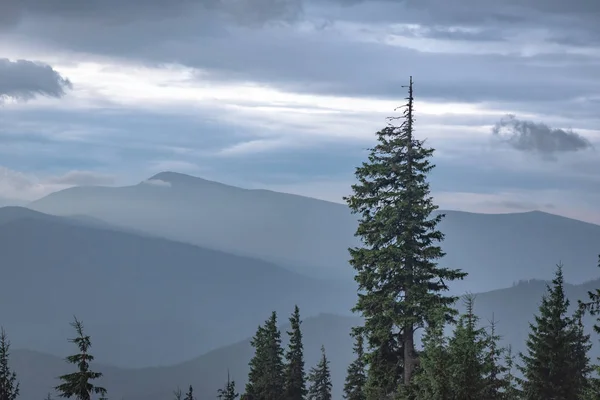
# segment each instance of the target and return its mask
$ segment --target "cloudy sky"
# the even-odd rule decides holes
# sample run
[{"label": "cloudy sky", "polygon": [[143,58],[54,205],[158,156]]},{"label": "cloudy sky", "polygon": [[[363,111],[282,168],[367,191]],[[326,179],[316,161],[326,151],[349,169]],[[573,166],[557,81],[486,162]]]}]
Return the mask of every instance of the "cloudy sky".
[{"label": "cloudy sky", "polygon": [[131,185],[167,169],[246,187],[268,188],[337,201],[349,192],[355,166],[363,160],[385,120],[403,100],[409,76],[414,75],[418,136],[437,149],[431,189],[442,208],[497,212],[539,209],[600,223],[600,24],[600,2],[593,0],[378,0],[2,0],[0,8],[0,198],[30,200],[71,185]]}]

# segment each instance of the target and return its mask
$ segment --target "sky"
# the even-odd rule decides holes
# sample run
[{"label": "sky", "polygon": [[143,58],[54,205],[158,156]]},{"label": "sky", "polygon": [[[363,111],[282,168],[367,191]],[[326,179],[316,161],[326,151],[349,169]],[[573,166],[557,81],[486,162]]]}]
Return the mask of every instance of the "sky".
[{"label": "sky", "polygon": [[248,188],[266,188],[340,202],[350,191],[355,167],[365,159],[379,131],[404,101],[410,75],[414,80],[417,137],[436,149],[431,180],[432,194],[441,208],[483,212],[515,212],[536,209],[600,223],[600,2],[593,0],[455,0],[145,0],[5,0],[0,3],[0,198],[25,202],[73,185],[132,185],[166,169]]}]

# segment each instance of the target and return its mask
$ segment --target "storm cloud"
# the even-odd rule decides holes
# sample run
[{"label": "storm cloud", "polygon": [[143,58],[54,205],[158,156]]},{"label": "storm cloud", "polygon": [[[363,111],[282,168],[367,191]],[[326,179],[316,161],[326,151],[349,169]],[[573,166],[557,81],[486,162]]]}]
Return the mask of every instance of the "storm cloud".
[{"label": "storm cloud", "polygon": [[537,153],[544,155],[552,156],[561,153],[574,152],[592,148],[592,144],[585,138],[576,132],[559,128],[553,128],[544,123],[524,120],[520,120],[513,115],[508,115],[495,124],[492,130],[492,135],[497,139],[518,151]]},{"label": "storm cloud", "polygon": [[68,79],[63,77],[49,65],[42,63],[25,60],[12,61],[8,59],[0,59],[0,100],[8,98],[25,101],[39,95],[59,98],[65,95],[65,91],[71,88],[72,84]]}]

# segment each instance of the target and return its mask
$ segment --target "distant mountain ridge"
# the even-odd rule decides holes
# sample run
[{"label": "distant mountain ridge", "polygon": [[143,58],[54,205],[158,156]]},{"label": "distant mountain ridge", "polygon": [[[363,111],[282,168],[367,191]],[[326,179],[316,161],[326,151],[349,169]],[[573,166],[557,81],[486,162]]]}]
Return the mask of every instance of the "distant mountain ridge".
[{"label": "distant mountain ridge", "polygon": [[[248,371],[248,363],[254,352],[248,339],[217,349],[179,364],[159,368],[125,369],[96,365],[96,369],[105,373],[103,381],[112,396],[132,400],[157,400],[168,398],[176,387],[184,388],[191,383],[198,398],[214,398],[216,392],[222,385],[228,369],[237,384],[238,391],[243,391]],[[501,335],[503,345],[511,344],[514,355],[523,350],[528,331],[528,322],[532,320],[545,289],[546,281],[532,280],[507,288],[475,295],[475,312],[480,318],[480,326],[488,326],[492,315],[497,323],[497,333]],[[314,317],[305,318],[302,327],[307,370],[318,361],[320,345],[325,345],[331,364],[334,398],[340,399],[347,366],[353,360],[352,341],[349,335],[351,328],[362,322],[358,317],[321,314]],[[22,382],[22,398],[42,398],[55,381],[55,377],[68,371],[68,365],[60,358],[25,350],[13,350],[14,367]],[[574,307],[578,299],[585,299],[587,291],[600,286],[600,279],[580,285],[565,285],[565,290]],[[585,317],[586,328],[592,335],[591,339],[594,346],[590,354],[592,361],[600,355],[599,336],[591,333],[592,319]],[[279,314],[284,347],[287,345],[287,314]],[[101,342],[90,328],[94,347]],[[268,315],[257,317],[257,324],[262,322]],[[459,309],[464,312],[459,301]]]},{"label": "distant mountain ridge", "polygon": [[[13,332],[12,343],[16,346],[61,354],[69,345],[65,340],[73,314],[86,318],[88,326],[97,332],[99,359],[127,366],[155,365],[182,361],[191,349],[197,354],[243,339],[255,329],[257,317],[274,309],[285,313],[297,303],[308,316],[323,312],[348,314],[355,297],[355,290],[352,286],[320,281],[294,273],[267,262],[163,239],[87,225],[91,221],[52,216],[21,208],[0,208],[0,271],[3,282],[11,282],[0,290],[0,323]],[[163,340],[168,341],[170,346],[147,351]]]},{"label": "distant mountain ridge", "polygon": [[[294,195],[263,190],[245,189],[173,172],[162,172],[137,185],[117,188],[73,188],[54,193],[29,205],[33,209],[46,213],[60,215],[83,214],[98,218],[110,224],[137,230],[171,239],[271,261],[292,270],[318,278],[333,278],[351,282],[354,271],[348,264],[348,248],[361,244],[354,235],[358,220],[345,205]],[[599,274],[588,266],[595,264],[600,245],[600,226],[538,211],[508,214],[480,214],[456,211],[443,211],[447,216],[439,226],[446,236],[442,246],[447,255],[440,262],[445,265],[462,269],[470,273],[468,281],[455,283],[452,289],[456,292],[488,290],[509,286],[515,281],[534,278],[551,279],[555,262],[562,261],[566,264],[565,275],[568,281],[578,283],[597,278]],[[166,182],[159,185],[147,183],[152,181]]]}]

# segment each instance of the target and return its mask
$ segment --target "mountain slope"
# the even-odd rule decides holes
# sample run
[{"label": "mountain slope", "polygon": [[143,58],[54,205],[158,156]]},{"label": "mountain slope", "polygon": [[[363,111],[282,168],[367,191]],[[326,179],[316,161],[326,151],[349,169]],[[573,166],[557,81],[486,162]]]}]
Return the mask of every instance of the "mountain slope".
[{"label": "mountain slope", "polygon": [[[254,353],[247,338],[246,340],[213,351],[184,363],[168,367],[136,369],[130,370],[98,365],[97,369],[105,373],[104,382],[111,397],[133,400],[157,400],[169,398],[176,387],[186,388],[191,383],[198,398],[214,398],[217,390],[224,382],[228,368],[237,385],[238,391],[243,391],[248,371],[248,362]],[[523,351],[529,323],[533,318],[545,288],[545,282],[541,281],[520,282],[514,287],[476,295],[475,311],[481,317],[483,325],[487,325],[487,320],[493,316],[498,322],[498,333],[503,336],[502,344],[511,344],[515,353]],[[327,314],[307,319],[302,323],[307,370],[318,362],[320,344],[325,345],[331,364],[334,398],[340,399],[347,365],[353,360],[352,341],[349,336],[350,328],[360,323],[360,319],[355,317],[343,317]],[[55,383],[55,376],[68,371],[65,363],[59,358],[23,350],[14,350],[11,361],[21,380],[23,398],[42,398]],[[600,285],[600,280],[580,285],[566,285],[566,292],[574,305],[578,299],[584,299],[587,291]],[[592,337],[594,347],[590,355],[593,361],[600,353],[597,334]],[[89,329],[95,348],[100,342],[93,330]],[[586,328],[591,331],[591,320],[586,318]],[[257,325],[269,314],[257,319]],[[280,314],[280,322],[289,314]],[[288,329],[288,325],[283,325],[282,332]]]},{"label": "mountain slope", "polygon": [[3,282],[11,282],[0,290],[0,323],[11,332],[14,346],[61,354],[69,347],[65,340],[73,314],[83,319],[97,334],[99,359],[120,365],[141,366],[178,362],[188,357],[191,349],[197,354],[243,339],[254,331],[257,319],[275,309],[286,314],[297,303],[307,317],[322,312],[347,313],[355,298],[355,288],[315,280],[288,271],[263,261],[229,254],[163,239],[79,225],[63,218],[42,215],[23,209],[0,209],[0,274]]},{"label": "mountain slope", "polygon": [[[133,186],[117,188],[93,187],[78,187],[54,193],[29,205],[33,209],[57,215],[85,214],[99,218],[111,224],[133,228],[172,239],[269,260],[313,276],[351,279],[353,272],[348,265],[348,247],[358,245],[358,239],[353,237],[358,222],[345,205],[293,195],[262,190],[247,190],[171,172],[165,172],[152,177],[149,181]],[[484,291],[508,286],[521,279],[552,279],[554,264],[561,260],[566,264],[565,275],[568,281],[578,283],[599,277],[597,272],[586,267],[595,264],[600,247],[600,226],[541,212],[489,215],[445,210],[446,216],[439,228],[447,235],[443,247],[447,254],[442,263],[471,273],[467,282],[454,284],[454,291],[459,293],[465,290]]]}]

